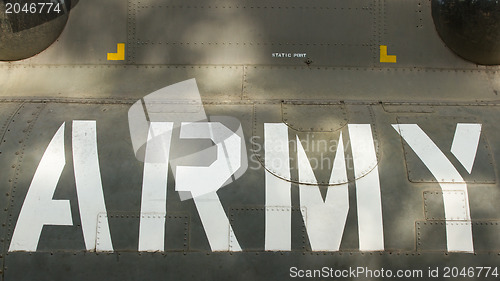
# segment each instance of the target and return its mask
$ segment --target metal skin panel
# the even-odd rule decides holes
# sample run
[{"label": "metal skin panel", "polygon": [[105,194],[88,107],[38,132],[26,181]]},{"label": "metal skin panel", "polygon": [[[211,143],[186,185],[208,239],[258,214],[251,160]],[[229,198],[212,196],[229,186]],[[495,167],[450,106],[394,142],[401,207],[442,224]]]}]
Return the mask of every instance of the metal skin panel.
[{"label": "metal skin panel", "polygon": [[[235,3],[195,3],[189,4],[184,1],[149,1],[149,4],[138,3],[135,17],[137,46],[135,46],[136,62],[150,64],[189,64],[195,61],[202,64],[297,64],[304,64],[305,59],[310,58],[320,65],[332,63],[349,64],[354,61],[344,54],[355,51],[359,57],[370,60],[371,55],[371,36],[373,28],[370,21],[358,21],[357,16],[372,18],[373,3],[369,1],[350,1],[341,4],[324,1],[305,6],[299,1],[268,1],[264,3],[257,3],[250,1]],[[273,56],[272,53],[293,53],[290,59]],[[164,24],[164,17],[168,17],[171,20]],[[322,27],[321,32],[317,30],[318,25]],[[301,21],[306,18],[315,20]]]},{"label": "metal skin panel", "polygon": [[[242,77],[243,71],[242,67],[236,66],[143,66],[137,65],[133,66],[77,65],[37,65],[25,66],[17,65],[6,65],[0,66],[0,71],[5,71],[0,78],[3,86],[1,90],[2,96],[14,99],[33,98],[44,100],[59,97],[70,88],[72,93],[64,94],[65,98],[79,100],[83,99],[94,100],[106,100],[112,103],[114,99],[119,103],[123,100],[134,102],[146,95],[167,85],[182,81],[186,77],[196,77],[204,99],[213,100],[241,100]],[[125,83],[109,83],[116,79]],[[27,77],[31,77],[28,84]],[[32,75],[27,75],[30,71]]]},{"label": "metal skin panel", "polygon": [[[433,117],[422,117],[418,118],[410,117],[398,117],[398,123],[409,123],[413,122],[419,124],[426,131],[429,136],[437,136],[432,138],[435,143],[442,148],[442,151],[446,153],[449,159],[453,159],[456,167],[464,172],[464,179],[469,182],[481,184],[493,184],[496,182],[492,156],[489,147],[489,143],[484,131],[479,141],[479,145],[475,157],[475,169],[469,173],[463,168],[459,161],[455,160],[455,156],[450,152],[451,142],[455,129],[457,123],[481,123],[477,119],[464,117],[440,116],[430,115]],[[436,180],[426,169],[418,157],[406,143],[404,143],[405,156],[408,172],[408,177],[411,182],[436,182]],[[434,121],[436,117],[443,122],[440,127],[435,126]]]},{"label": "metal skin panel", "polygon": [[[0,106],[1,110],[0,113],[2,125],[1,129],[2,137],[0,144],[0,155],[3,155],[0,159],[2,166],[7,167],[4,172],[0,173],[0,177],[2,184],[2,202],[1,200],[2,211],[0,216],[2,220],[1,228],[2,238],[0,238],[0,246],[2,249],[2,253],[7,246],[6,236],[11,229],[8,215],[9,207],[12,203],[11,199],[13,186],[19,177],[19,168],[18,164],[23,160],[23,144],[19,143],[19,139],[23,139],[26,135],[23,132],[20,136],[18,130],[13,130],[13,126],[22,127],[25,131],[28,126],[28,124],[18,117],[21,110],[26,110],[25,106],[19,103],[2,103]],[[4,256],[2,255],[2,267],[4,264]],[[30,110],[34,113],[37,112],[31,108],[27,110]],[[14,124],[15,120],[18,122]]]},{"label": "metal skin panel", "polygon": [[[244,90],[245,97],[258,100],[267,99],[274,99],[278,100],[287,99],[364,101],[409,102],[415,103],[424,102],[449,102],[496,101],[497,97],[492,89],[490,79],[485,71],[479,70],[461,70],[421,68],[385,68],[339,67],[334,68],[318,67],[291,67],[247,66],[245,73],[246,84]],[[474,93],[473,98],[470,93]]]},{"label": "metal skin panel", "polygon": [[[421,270],[423,279],[445,280],[443,267],[498,267],[500,263],[498,165],[500,136],[499,109],[500,75],[498,66],[479,66],[461,59],[448,50],[433,28],[430,2],[418,0],[291,1],[219,0],[131,0],[75,1],[64,32],[50,48],[34,57],[18,62],[0,62],[0,169],[0,259],[1,280],[294,280],[292,268],[318,270],[324,267],[346,270],[350,267]],[[163,108],[161,99],[149,105],[146,96],[182,81],[195,84],[200,96],[188,108],[176,100]],[[146,127],[146,143],[169,145],[169,162],[160,162],[165,150],[151,152],[154,160],[136,154],[130,116]],[[196,182],[208,185],[213,178],[224,181],[216,192],[192,197],[176,190],[179,182]],[[45,222],[36,241],[25,241],[38,234],[34,230],[13,238],[17,225],[33,226],[58,215],[72,222]],[[207,116],[195,117],[199,130],[189,130],[191,120],[161,120],[200,107]],[[144,186],[152,183],[165,194],[148,194],[149,202],[163,212],[141,212]],[[382,280],[409,280],[418,278],[360,276],[324,277],[315,279]],[[453,169],[456,182],[436,182],[435,175]],[[123,60],[107,60],[107,54],[118,54],[118,43],[126,43]],[[148,219],[151,229],[164,229],[141,236],[141,219]],[[47,204],[23,217],[23,210],[35,201]],[[397,62],[384,62],[381,46],[387,46],[387,56],[397,56]],[[437,168],[424,159],[437,155],[443,166]],[[416,137],[435,142],[424,147],[411,141]],[[197,173],[180,174],[179,167],[196,168]],[[155,139],[155,127],[164,130],[158,139],[170,138],[164,143]],[[205,172],[222,158],[223,169]],[[457,123],[475,125],[456,133]],[[54,215],[58,202],[70,207]],[[59,177],[54,179],[62,158],[65,162]],[[290,53],[291,57],[272,57],[273,53]],[[479,138],[477,152],[471,150],[475,137]],[[241,158],[241,167],[234,168],[232,160]],[[138,251],[145,239],[150,249]],[[431,270],[440,269],[440,277],[432,277]],[[344,157],[345,167],[334,162]],[[231,150],[241,144],[241,154]],[[140,114],[129,113],[133,106]],[[220,170],[230,171],[228,178]],[[150,171],[168,171],[160,175]]]},{"label": "metal skin panel", "polygon": [[[101,1],[89,1],[71,0],[74,13],[70,13],[66,26],[59,37],[50,48],[35,56],[19,62],[22,64],[44,64],[57,65],[70,63],[85,65],[106,63],[106,53],[116,51],[116,42],[127,42],[127,12],[128,8],[127,1],[117,0],[103,2]],[[123,64],[118,61],[117,64]]]},{"label": "metal skin panel", "polygon": [[[254,252],[255,254],[262,253],[262,249],[264,248],[265,230],[265,208],[259,208],[245,207],[243,208],[232,208],[230,211],[230,220],[235,229],[235,234],[243,239],[240,238],[240,242],[243,248],[244,247],[246,252]],[[294,252],[301,252],[310,250],[310,248],[300,212],[305,213],[306,209],[294,208],[292,210],[292,224],[299,229],[304,230],[305,231],[297,231],[293,233],[291,238],[292,242],[291,250]],[[244,231],[244,229],[252,227],[253,235],[247,235]],[[274,208],[272,212],[281,212],[280,208]]]},{"label": "metal skin panel", "polygon": [[[498,23],[500,7],[496,1],[466,2],[457,2],[449,1],[445,3],[441,1],[432,1],[432,14],[437,31],[448,47],[458,55],[468,60],[479,64],[492,65],[499,63],[499,54],[496,50],[498,45],[498,36],[499,30]],[[480,32],[475,32],[478,30],[488,30],[486,35]]]},{"label": "metal skin panel", "polygon": [[[287,278],[289,266],[315,267],[324,265],[341,266],[355,262],[368,266],[386,262],[403,267],[411,262],[418,268],[432,266],[444,257],[454,264],[469,264],[481,266],[495,263],[497,247],[493,238],[497,228],[495,221],[497,213],[495,199],[500,195],[492,185],[487,185],[479,192],[488,196],[478,201],[474,186],[470,190],[474,236],[477,246],[477,255],[447,253],[444,228],[422,228],[422,220],[429,219],[425,205],[430,203],[436,212],[443,205],[425,199],[421,194],[439,187],[434,183],[410,183],[405,175],[403,152],[398,134],[390,126],[400,113],[387,113],[381,105],[363,106],[346,103],[350,116],[355,116],[351,122],[361,122],[371,115],[378,142],[380,180],[382,195],[386,251],[373,253],[358,251],[356,211],[349,212],[340,252],[312,252],[299,212],[292,212],[292,252],[264,253],[263,248],[263,178],[264,168],[251,169],[241,178],[219,191],[221,201],[235,230],[235,234],[243,248],[244,253],[212,253],[195,207],[192,202],[179,200],[172,177],[168,185],[167,222],[167,234],[174,235],[170,239],[166,237],[166,251],[153,254],[137,252],[138,227],[136,215],[140,208],[140,199],[142,164],[135,159],[128,139],[128,131],[125,112],[130,105],[102,104],[32,103],[31,107],[35,110],[40,106],[37,120],[30,129],[30,134],[38,138],[27,138],[25,158],[21,166],[21,174],[33,174],[47,143],[62,122],[66,122],[66,144],[70,140],[71,120],[96,120],[98,131],[98,147],[105,200],[109,212],[111,236],[115,246],[115,253],[86,253],[79,221],[79,212],[71,161],[71,148],[66,146],[67,162],[53,199],[70,199],[74,226],[48,226],[44,227],[36,253],[6,252],[5,280],[29,278],[34,275],[38,267],[57,259],[58,265],[41,276],[41,280],[55,279],[71,276],[77,280],[84,269],[97,268],[89,275],[98,276],[138,276],[143,269],[152,266],[156,269],[149,273],[152,279],[167,277],[186,279],[186,264],[207,263],[214,266],[230,263],[244,271],[249,271],[252,278]],[[247,122],[242,123],[246,137],[251,136],[252,122],[250,118],[251,106],[231,104],[211,104],[206,106],[208,115],[231,115]],[[15,219],[32,176],[25,176],[17,183],[13,206],[8,211]],[[351,210],[356,210],[355,182],[349,184]],[[136,272],[125,269],[127,263],[144,263],[149,264]],[[298,184],[292,184],[292,200],[294,207],[299,203]],[[233,267],[223,267],[217,271],[212,271],[214,278],[220,274],[232,275]],[[33,110],[20,111],[20,117],[31,118]],[[168,218],[180,217],[180,225],[168,223]],[[486,129],[497,125],[486,118],[483,122]],[[200,277],[204,270],[194,270],[188,276]],[[58,268],[71,268],[69,275],[62,274]],[[278,272],[271,274],[270,262],[279,268]],[[106,263],[108,259],[114,260],[100,270],[97,264]],[[477,107],[469,106],[463,108],[471,112]],[[319,181],[322,177],[320,171],[315,172]],[[419,116],[406,118],[418,121]],[[273,121],[271,117],[261,122]],[[263,270],[255,271],[256,265]],[[488,108],[496,111],[495,107]]]},{"label": "metal skin panel", "polygon": [[[327,104],[302,104],[294,102],[282,104],[282,108],[283,122],[287,124],[291,128],[296,131],[325,132],[330,132],[337,131],[347,125],[348,121],[348,117],[345,108],[342,104],[337,105]],[[315,120],[314,125],[301,118],[295,118],[299,115],[301,116],[305,115],[310,116],[311,119]]]},{"label": "metal skin panel", "polygon": [[[410,67],[458,68],[475,69],[476,65],[466,61],[458,59],[456,55],[449,50],[439,37],[436,31],[430,10],[431,6],[430,1],[408,1],[384,0],[380,2],[380,7],[383,18],[383,29],[379,29],[381,34],[381,39],[380,44],[385,43],[392,48],[389,51],[395,54],[401,54],[397,64]],[[404,21],[407,24],[398,24]]]},{"label": "metal skin panel", "polygon": [[[426,220],[444,220],[445,218],[444,212],[444,208],[442,196],[443,192],[441,191],[423,191],[424,203],[424,208],[425,216]],[[460,196],[465,196],[462,191]]]},{"label": "metal skin panel", "polygon": [[[114,248],[119,252],[135,252],[138,248],[138,230],[141,217],[144,218],[160,218],[159,214],[118,212],[114,213],[107,212],[109,214],[99,214],[98,227],[105,222],[100,219],[107,215],[113,237],[117,237],[113,241]],[[165,252],[185,252],[189,251],[189,216],[186,215],[180,214],[171,214],[163,217],[165,218]],[[97,235],[96,243],[100,241],[101,237]],[[57,245],[53,245],[52,248],[57,247]],[[129,231],[132,229],[137,231]]]}]

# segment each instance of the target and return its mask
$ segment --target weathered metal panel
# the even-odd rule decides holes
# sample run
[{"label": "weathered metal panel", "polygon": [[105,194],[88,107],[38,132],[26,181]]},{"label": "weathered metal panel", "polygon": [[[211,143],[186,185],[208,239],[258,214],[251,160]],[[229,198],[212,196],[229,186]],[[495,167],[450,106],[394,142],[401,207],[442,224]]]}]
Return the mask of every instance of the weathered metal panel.
[{"label": "weathered metal panel", "polygon": [[[441,150],[461,173],[465,181],[469,183],[495,183],[496,179],[492,156],[488,143],[485,132],[483,131],[480,138],[472,172],[469,174],[455,158],[451,151],[451,145],[457,123],[481,123],[483,122],[475,118],[464,115],[457,117],[432,115],[423,117],[418,116],[412,117],[398,117],[398,123],[403,124],[418,124]],[[452,179],[437,179],[432,175],[419,158],[407,144],[403,140],[403,145],[405,152],[405,157],[409,180],[413,182],[452,182]],[[435,122],[439,119],[439,125]]]},{"label": "weathered metal panel", "polygon": [[[3,209],[0,246],[4,280],[272,280],[292,279],[289,268],[320,269],[324,266],[343,269],[353,266],[380,268],[422,269],[426,278],[430,266],[498,266],[500,197],[496,162],[500,157],[500,133],[498,93],[500,89],[498,67],[480,67],[460,59],[447,50],[434,31],[428,1],[367,0],[345,1],[320,0],[308,3],[300,0],[263,2],[248,0],[236,3],[228,0],[199,1],[153,0],[107,1],[77,1],[63,35],[50,49],[25,62],[0,63],[0,93],[6,103],[0,103],[0,121],[3,137],[0,147],[0,189],[7,195],[0,202]],[[153,91],[195,77],[209,121],[220,121],[216,116],[228,116],[240,120],[248,158],[248,169],[244,174],[216,192],[234,231],[226,242],[231,251],[241,246],[243,252],[213,252],[194,202],[181,197],[175,188],[174,170],[168,173],[166,214],[140,214],[144,164],[136,158],[131,144],[127,113],[131,105]],[[322,198],[335,186],[328,186],[340,132],[345,145],[349,210],[339,252],[313,252],[306,226],[311,216],[300,204],[297,144],[288,143],[290,175],[278,174],[264,165],[264,123],[283,123],[288,125],[288,140],[306,140],[303,146],[311,166],[319,159],[328,165],[312,167]],[[52,199],[70,200],[73,226],[44,226],[36,252],[8,252],[11,236],[29,186],[49,141],[64,121],[66,164]],[[73,164],[71,131],[73,120],[96,120],[100,173],[108,215],[101,212],[97,227],[102,228],[108,219],[114,247],[114,253],[97,253],[85,250]],[[357,190],[360,178],[355,177],[348,124],[369,124],[377,157],[368,170],[378,170],[383,220],[384,251],[360,252],[360,238]],[[471,220],[445,221],[443,193],[433,176],[391,126],[400,123],[419,124],[466,180],[468,196],[458,203],[469,202]],[[470,176],[450,151],[455,127],[460,122],[483,124],[474,168]],[[291,251],[265,252],[266,211],[291,210]],[[148,215],[165,220],[165,252],[138,252],[140,218]],[[471,224],[475,254],[447,252],[446,223]],[[265,206],[266,169],[290,183],[291,206]],[[114,52],[120,42],[126,43],[126,60],[106,62],[106,53]],[[196,152],[183,149],[178,130],[173,131],[172,155],[177,156]],[[388,45],[388,54],[397,56],[396,64],[380,63],[379,45]],[[271,57],[275,53],[291,53],[292,58]],[[216,160],[215,155],[207,152],[205,161]],[[96,243],[107,238],[99,232]],[[207,147],[213,143],[206,141],[200,146]],[[308,56],[293,58],[294,53]]]},{"label": "weathered metal panel", "polygon": [[247,66],[245,72],[244,97],[253,100],[275,100],[292,99],[349,101],[390,102],[451,102],[462,102],[495,101],[499,98],[494,94],[489,81],[488,71],[474,70],[456,70],[408,68],[372,68],[340,67],[336,68],[316,67],[284,67],[262,66]]},{"label": "weathered metal panel", "polygon": [[[282,107],[283,123],[287,124],[292,130],[303,132],[331,132],[340,130],[349,123],[348,116],[344,105],[340,104],[337,105],[333,104],[311,104],[295,102],[294,101],[282,103]],[[307,119],[303,117],[307,115]]]},{"label": "weathered metal panel", "polygon": [[127,42],[128,1],[120,0],[101,1],[95,0],[86,1],[72,0],[73,8],[70,12],[69,18],[65,28],[61,35],[51,47],[39,54],[31,58],[18,62],[21,64],[48,64],[52,65],[67,64],[79,64],[83,65],[94,64],[124,64],[120,61],[112,62],[107,62],[107,53],[115,53],[117,49],[117,43],[123,43]]},{"label": "weathered metal panel", "polygon": [[[375,27],[372,23],[374,1],[351,1],[345,2],[317,1],[312,5],[305,5],[300,1],[268,1],[264,2],[246,1],[236,3],[223,1],[209,2],[194,2],[157,0],[138,3],[135,13],[135,29],[137,44],[135,48],[135,62],[149,64],[249,64],[282,64],[303,65],[308,57],[314,65],[342,65],[365,64],[372,61],[372,34]],[[359,21],[359,17],[371,19],[366,21]],[[273,55],[273,53],[284,54],[288,55]]]},{"label": "weathered metal panel", "polygon": [[416,246],[417,252],[424,252],[429,251],[444,252],[447,250],[446,237],[446,221],[417,221],[415,225],[416,229]]},{"label": "weathered metal panel", "polygon": [[123,100],[129,99],[133,102],[154,91],[178,82],[195,78],[201,94],[204,99],[229,100],[240,100],[241,96],[243,69],[237,66],[142,66],[138,65],[118,66],[95,65],[91,66],[77,65],[59,65],[55,66],[45,65],[17,65],[9,67],[5,66],[0,67],[0,82],[3,86],[0,90],[2,97],[18,98],[33,97],[48,99],[61,97],[77,99]]}]

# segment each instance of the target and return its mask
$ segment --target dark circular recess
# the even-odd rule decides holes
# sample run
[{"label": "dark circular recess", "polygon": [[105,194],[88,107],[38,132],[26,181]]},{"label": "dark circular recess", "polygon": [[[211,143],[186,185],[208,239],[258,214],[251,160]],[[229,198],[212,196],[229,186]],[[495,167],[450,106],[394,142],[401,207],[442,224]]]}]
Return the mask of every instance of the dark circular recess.
[{"label": "dark circular recess", "polygon": [[432,0],[432,15],[437,32],[446,45],[459,56],[474,63],[485,65],[500,65],[500,0]]},{"label": "dark circular recess", "polygon": [[[67,22],[71,5],[71,0],[1,0],[0,5],[0,61],[11,61],[25,59],[33,56],[41,52],[50,46],[59,36],[63,30]],[[49,5],[42,6],[40,3],[49,3],[53,3],[50,13],[48,11]],[[10,13],[6,12],[8,8]],[[13,5],[20,5],[15,7]]]}]

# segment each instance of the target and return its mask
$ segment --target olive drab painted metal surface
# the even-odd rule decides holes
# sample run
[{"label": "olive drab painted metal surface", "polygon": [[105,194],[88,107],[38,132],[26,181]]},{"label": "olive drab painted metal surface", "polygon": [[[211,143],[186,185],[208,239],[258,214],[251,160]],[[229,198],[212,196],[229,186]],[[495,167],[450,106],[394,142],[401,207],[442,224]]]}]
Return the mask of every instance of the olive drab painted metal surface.
[{"label": "olive drab painted metal surface", "polygon": [[[500,193],[498,180],[500,67],[479,65],[455,55],[434,25],[432,1],[361,0],[349,1],[266,1],[88,0],[84,1],[51,1],[67,5],[65,29],[50,47],[21,45],[17,59],[24,57],[27,49],[43,52],[25,59],[0,62],[0,207],[0,253],[2,280],[285,280],[305,277],[320,280],[498,279],[500,263]],[[61,17],[34,18],[27,33],[16,33],[5,10],[9,1],[1,1],[1,26],[11,26],[5,36],[29,37],[37,30],[58,36]],[[0,60],[14,51],[4,52],[0,42]]]}]

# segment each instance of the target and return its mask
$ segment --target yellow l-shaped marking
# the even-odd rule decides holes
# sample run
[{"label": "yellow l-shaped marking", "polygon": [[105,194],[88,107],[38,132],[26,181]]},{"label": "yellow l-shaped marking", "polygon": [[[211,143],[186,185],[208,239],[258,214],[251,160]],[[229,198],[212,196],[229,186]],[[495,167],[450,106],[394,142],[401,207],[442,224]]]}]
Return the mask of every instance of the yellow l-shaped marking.
[{"label": "yellow l-shaped marking", "polygon": [[124,60],[125,58],[125,44],[123,43],[118,43],[117,46],[117,52],[115,53],[107,53],[107,60],[111,60],[115,61],[120,60]]},{"label": "yellow l-shaped marking", "polygon": [[380,62],[385,63],[396,63],[397,61],[397,57],[394,55],[387,55],[387,46],[385,45],[380,45]]}]

